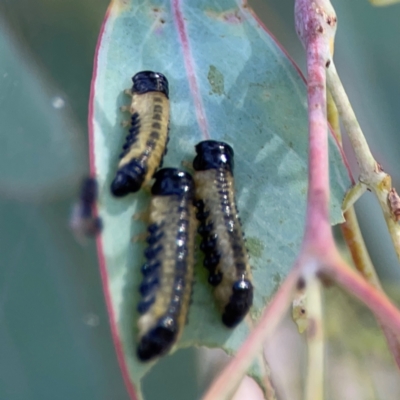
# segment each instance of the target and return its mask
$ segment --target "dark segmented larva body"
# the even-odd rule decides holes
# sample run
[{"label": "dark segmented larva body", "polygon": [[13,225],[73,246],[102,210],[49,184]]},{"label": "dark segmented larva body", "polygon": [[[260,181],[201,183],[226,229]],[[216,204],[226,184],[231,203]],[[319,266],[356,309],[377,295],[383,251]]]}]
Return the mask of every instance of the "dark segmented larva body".
[{"label": "dark segmented larva body", "polygon": [[132,192],[136,192],[153,177],[154,172],[161,166],[163,156],[166,152],[166,147],[168,139],[168,130],[170,109],[168,95],[168,82],[163,74],[150,71],[144,71],[136,74],[132,79],[133,83],[132,90],[132,101],[130,106],[131,118],[131,125],[120,158],[116,175],[111,185],[111,192],[119,198]]},{"label": "dark segmented larva body", "polygon": [[215,287],[214,292],[216,299],[223,311],[222,320],[227,327],[233,327],[240,323],[247,313],[253,302],[253,289],[251,272],[240,221],[235,201],[233,173],[234,156],[232,148],[225,143],[209,140],[198,143],[196,147],[197,155],[194,160],[193,166],[195,170],[194,177],[196,189],[196,205],[198,209],[197,216],[201,223],[198,231],[202,236],[201,250],[205,253],[204,266],[210,271],[209,282]]},{"label": "dark segmented larva body", "polygon": [[82,181],[79,199],[74,205],[70,220],[70,226],[78,237],[88,236],[89,237],[94,236],[100,233],[102,228],[102,220],[94,214],[94,206],[97,200],[98,193],[97,180],[91,177],[87,177]]},{"label": "dark segmented larva body", "polygon": [[186,321],[193,284],[194,244],[197,222],[195,218],[194,195],[194,183],[190,174],[173,168],[165,168],[158,171],[154,176],[156,180],[152,188],[152,196],[150,207],[148,234],[147,241],[149,245],[145,252],[147,262],[142,266],[143,280],[139,289],[143,297],[138,306],[138,310],[141,315],[138,321],[139,333],[139,342],[137,353],[140,360],[146,361],[166,353],[180,336]]}]

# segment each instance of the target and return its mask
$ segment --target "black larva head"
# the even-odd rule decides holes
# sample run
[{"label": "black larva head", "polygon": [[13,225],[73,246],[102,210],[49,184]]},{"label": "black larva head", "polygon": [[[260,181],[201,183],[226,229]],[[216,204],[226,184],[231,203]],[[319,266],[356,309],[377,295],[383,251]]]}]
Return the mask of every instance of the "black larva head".
[{"label": "black larva head", "polygon": [[163,168],[154,174],[155,182],[152,187],[151,192],[154,195],[164,196],[173,195],[185,195],[190,198],[194,198],[194,183],[192,178],[190,174],[181,170],[174,168]]},{"label": "black larva head", "polygon": [[193,166],[196,171],[202,171],[212,169],[217,169],[223,167],[227,169],[233,173],[234,163],[234,152],[231,146],[226,143],[212,140],[208,140],[198,143],[195,148],[197,154],[193,162]]},{"label": "black larva head", "polygon": [[169,95],[168,79],[162,74],[157,72],[149,71],[143,71],[136,74],[132,77],[133,84],[132,88],[132,92],[138,94],[143,94],[149,92],[160,92],[164,94],[168,99]]},{"label": "black larva head", "polygon": [[156,326],[143,336],[137,348],[137,356],[142,361],[148,361],[164,354],[170,349],[178,334],[178,327],[175,319],[167,315],[159,320]]},{"label": "black larva head", "polygon": [[139,191],[145,179],[146,169],[138,160],[134,159],[132,161],[124,166],[118,170],[116,176],[113,181],[111,185],[111,191],[114,196],[118,197],[122,197],[130,193],[133,193]]},{"label": "black larva head", "polygon": [[239,324],[243,319],[248,312],[253,302],[253,285],[249,280],[243,279],[235,282],[232,287],[232,294],[230,298],[229,302],[226,306],[222,318],[223,323],[228,327],[232,328]]}]

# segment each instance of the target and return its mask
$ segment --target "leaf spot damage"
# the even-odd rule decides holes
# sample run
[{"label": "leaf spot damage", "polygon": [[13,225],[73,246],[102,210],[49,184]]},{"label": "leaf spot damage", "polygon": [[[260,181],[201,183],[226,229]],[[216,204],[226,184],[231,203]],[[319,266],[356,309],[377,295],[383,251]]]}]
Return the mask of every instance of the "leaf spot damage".
[{"label": "leaf spot damage", "polygon": [[224,77],[222,73],[213,65],[210,65],[207,77],[211,87],[211,94],[222,95],[224,94]]},{"label": "leaf spot damage", "polygon": [[162,27],[162,25],[166,23],[167,19],[167,15],[165,9],[164,9],[161,7],[152,7],[151,10],[152,16],[157,23],[155,27],[154,26],[156,33],[161,33],[157,31]]},{"label": "leaf spot damage", "polygon": [[276,291],[277,291],[281,284],[282,279],[281,275],[277,272],[273,275],[272,279],[274,284],[273,292],[272,290],[271,299],[273,295]]},{"label": "leaf spot damage", "polygon": [[254,237],[247,237],[246,242],[246,246],[251,257],[257,258],[261,258],[264,248],[264,246],[262,242],[258,238]]},{"label": "leaf spot damage", "polygon": [[243,16],[238,8],[225,11],[221,12],[211,11],[213,10],[208,10],[205,12],[207,16],[211,18],[216,19],[232,24],[239,24],[243,22]]}]

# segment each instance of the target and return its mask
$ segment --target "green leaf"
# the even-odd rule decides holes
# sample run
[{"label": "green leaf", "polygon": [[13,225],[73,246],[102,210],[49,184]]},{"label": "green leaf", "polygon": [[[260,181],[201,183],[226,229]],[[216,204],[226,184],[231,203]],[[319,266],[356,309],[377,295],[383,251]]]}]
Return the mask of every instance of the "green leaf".
[{"label": "green leaf", "polygon": [[[119,110],[120,106],[130,104],[122,91],[131,86],[131,77],[139,71],[148,69],[161,72],[167,76],[170,85],[171,123],[169,150],[163,165],[180,167],[182,160],[191,161],[194,156],[194,145],[207,137],[229,142],[235,149],[235,172],[238,204],[249,246],[256,290],[251,316],[256,320],[290,269],[298,251],[303,232],[307,187],[307,114],[306,87],[296,68],[256,19],[247,6],[239,6],[232,0],[171,1],[153,1],[151,6],[145,0],[113,1],[108,13],[100,37],[93,79],[91,109],[92,169],[99,181],[100,191],[99,212],[104,221],[105,228],[99,242],[99,255],[117,348],[123,356],[131,382],[140,389],[140,379],[151,366],[139,363],[135,355],[138,293],[137,287],[141,279],[139,270],[143,260],[144,243],[131,243],[132,236],[145,231],[145,225],[131,218],[134,213],[146,209],[150,196],[144,192],[121,199],[111,197],[109,186],[115,173],[119,154],[127,132],[120,124],[125,117]],[[196,283],[188,324],[177,347],[196,346],[220,347],[233,355],[248,335],[249,327],[245,321],[232,331],[223,326],[202,266],[199,261],[196,266]],[[335,142],[330,139],[331,199],[331,218],[334,225],[342,220],[340,205],[346,190],[350,185],[349,176]]]}]

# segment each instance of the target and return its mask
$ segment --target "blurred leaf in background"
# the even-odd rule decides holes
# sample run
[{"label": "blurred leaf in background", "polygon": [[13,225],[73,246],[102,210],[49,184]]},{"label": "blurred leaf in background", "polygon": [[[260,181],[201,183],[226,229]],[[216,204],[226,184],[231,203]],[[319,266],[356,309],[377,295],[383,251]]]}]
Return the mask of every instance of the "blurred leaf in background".
[{"label": "blurred leaf in background", "polygon": [[2,125],[1,134],[2,145],[0,147],[0,194],[4,197],[25,201],[48,201],[52,198],[69,195],[78,177],[83,174],[86,156],[82,142],[82,133],[71,116],[61,91],[57,89],[40,73],[33,58],[22,50],[2,19],[0,22],[0,54],[2,55],[0,63],[0,76],[2,88],[0,95],[0,120]]}]

